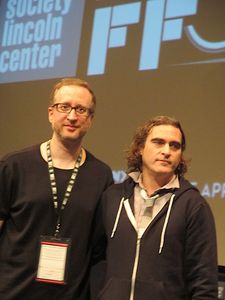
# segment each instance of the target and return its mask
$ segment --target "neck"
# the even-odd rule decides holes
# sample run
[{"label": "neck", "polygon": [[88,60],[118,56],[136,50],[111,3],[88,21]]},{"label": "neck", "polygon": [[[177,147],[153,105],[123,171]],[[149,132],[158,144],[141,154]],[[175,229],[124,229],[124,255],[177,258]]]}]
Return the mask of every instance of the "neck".
[{"label": "neck", "polygon": [[60,141],[53,136],[50,143],[51,151],[51,155],[59,159],[69,159],[76,160],[80,152],[81,148],[81,142],[75,141]]},{"label": "neck", "polygon": [[168,183],[169,183],[173,176],[173,175],[169,174],[171,175],[165,174],[161,175],[157,174],[157,176],[149,176],[149,174],[145,172],[143,172],[142,175],[142,180],[143,184],[149,195],[153,194],[154,192],[164,186]]},{"label": "neck", "polygon": [[[79,155],[82,148],[80,143],[66,143],[60,142],[56,139],[53,137],[50,142],[50,147],[52,160],[53,162],[53,166],[62,169],[72,169]],[[46,147],[47,142],[46,142],[41,145],[41,152],[44,159],[47,160]],[[82,155],[82,161],[84,160],[84,155]],[[83,149],[82,154],[83,154],[84,150]]]}]

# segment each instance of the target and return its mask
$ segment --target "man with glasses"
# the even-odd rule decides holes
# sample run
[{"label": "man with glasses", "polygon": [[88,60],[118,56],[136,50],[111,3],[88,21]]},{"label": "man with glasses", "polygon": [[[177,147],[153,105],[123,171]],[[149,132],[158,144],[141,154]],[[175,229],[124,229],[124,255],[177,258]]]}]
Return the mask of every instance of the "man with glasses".
[{"label": "man with glasses", "polygon": [[18,300],[41,299],[86,300],[90,299],[89,290],[89,278],[90,268],[102,258],[105,240],[102,234],[101,217],[99,202],[102,193],[112,182],[112,173],[110,168],[82,147],[83,138],[92,124],[96,103],[95,95],[87,83],[83,80],[71,78],[65,78],[55,85],[52,93],[51,104],[48,109],[49,120],[52,126],[53,134],[50,140],[43,143],[6,156],[0,161],[0,223],[1,227],[0,238],[0,300]]}]

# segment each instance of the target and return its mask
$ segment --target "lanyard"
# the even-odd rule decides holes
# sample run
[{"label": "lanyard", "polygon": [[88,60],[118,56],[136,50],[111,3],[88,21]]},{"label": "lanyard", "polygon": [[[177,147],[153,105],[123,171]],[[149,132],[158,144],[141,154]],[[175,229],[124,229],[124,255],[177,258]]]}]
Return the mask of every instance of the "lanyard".
[{"label": "lanyard", "polygon": [[82,152],[81,151],[75,163],[75,165],[71,175],[71,177],[67,186],[65,193],[60,210],[58,210],[58,203],[57,190],[55,176],[53,164],[51,155],[50,146],[50,141],[48,141],[46,147],[47,153],[47,157],[49,176],[51,185],[53,200],[55,210],[58,216],[55,232],[55,236],[58,236],[60,230],[61,224],[61,220],[62,212],[64,209],[67,203],[69,198],[77,176],[81,161],[82,156]]}]

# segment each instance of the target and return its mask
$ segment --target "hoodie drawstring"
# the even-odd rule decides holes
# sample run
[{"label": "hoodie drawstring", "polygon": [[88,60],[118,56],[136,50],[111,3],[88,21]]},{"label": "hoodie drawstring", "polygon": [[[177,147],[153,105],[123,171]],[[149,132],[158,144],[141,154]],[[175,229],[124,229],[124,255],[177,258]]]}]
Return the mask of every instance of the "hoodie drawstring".
[{"label": "hoodie drawstring", "polygon": [[[170,197],[168,209],[166,215],[165,222],[164,220],[163,228],[161,234],[160,240],[159,253],[160,255],[162,252],[162,250],[164,246],[165,234],[169,219],[171,212],[172,207],[175,196],[175,194],[172,194],[171,199]],[[113,238],[117,229],[118,224],[121,213],[125,199],[124,197],[123,197],[120,202],[120,204],[117,213],[114,225],[112,230],[111,237],[112,238]]]},{"label": "hoodie drawstring", "polygon": [[159,253],[160,254],[161,254],[164,244],[165,234],[168,223],[168,222],[170,215],[173,203],[173,202],[175,195],[176,194],[173,194],[170,199],[169,202],[169,204],[166,216],[163,227],[161,234],[160,242]]},{"label": "hoodie drawstring", "polygon": [[119,220],[123,205],[124,199],[124,197],[123,197],[120,202],[119,208],[117,214],[113,228],[111,235],[111,237],[112,239],[114,235],[117,228],[117,227]]}]

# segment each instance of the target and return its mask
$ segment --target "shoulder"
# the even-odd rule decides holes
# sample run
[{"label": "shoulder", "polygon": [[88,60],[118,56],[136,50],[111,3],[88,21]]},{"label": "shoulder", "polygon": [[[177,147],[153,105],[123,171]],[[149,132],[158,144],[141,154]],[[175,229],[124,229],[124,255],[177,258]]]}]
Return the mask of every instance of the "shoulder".
[{"label": "shoulder", "polygon": [[33,161],[35,159],[40,158],[40,145],[34,145],[20,150],[9,153],[1,158],[0,160],[0,164],[1,168],[13,168],[17,166],[18,165],[23,165],[23,166],[27,165],[29,166],[32,160]]},{"label": "shoulder", "polygon": [[105,191],[104,196],[106,198],[113,198],[117,197],[122,198],[122,197],[126,198],[130,198],[130,197],[133,193],[135,183],[131,177],[126,178],[123,182],[114,184],[112,185]]},{"label": "shoulder", "polygon": [[101,160],[97,158],[91,153],[89,151],[85,150],[86,152],[86,160],[84,164],[85,167],[91,169],[95,170],[97,172],[103,172],[110,173],[111,175],[112,171],[111,168],[106,163]]},{"label": "shoulder", "polygon": [[179,179],[180,184],[180,188],[177,190],[175,194],[176,194],[177,198],[193,198],[205,201],[204,200],[204,199],[201,195],[199,191],[195,186],[191,184],[192,183],[183,177]]},{"label": "shoulder", "polygon": [[180,182],[180,187],[175,193],[176,198],[175,196],[176,202],[180,204],[179,205],[184,207],[188,210],[190,215],[200,212],[204,211],[208,212],[211,210],[209,205],[205,198],[201,195],[200,191],[187,180],[181,177]]},{"label": "shoulder", "polygon": [[80,166],[79,171],[79,179],[80,183],[82,181],[89,185],[89,187],[91,186],[99,189],[104,190],[113,183],[113,176],[111,168],[104,162],[98,159],[92,154],[90,152],[86,151],[86,159],[84,163]]},{"label": "shoulder", "polygon": [[40,145],[38,144],[36,145],[34,145],[24,148],[23,149],[14,151],[7,154],[1,158],[1,161],[9,161],[14,160],[21,159],[25,157],[26,159],[27,155],[32,155],[36,152],[39,151]]}]

